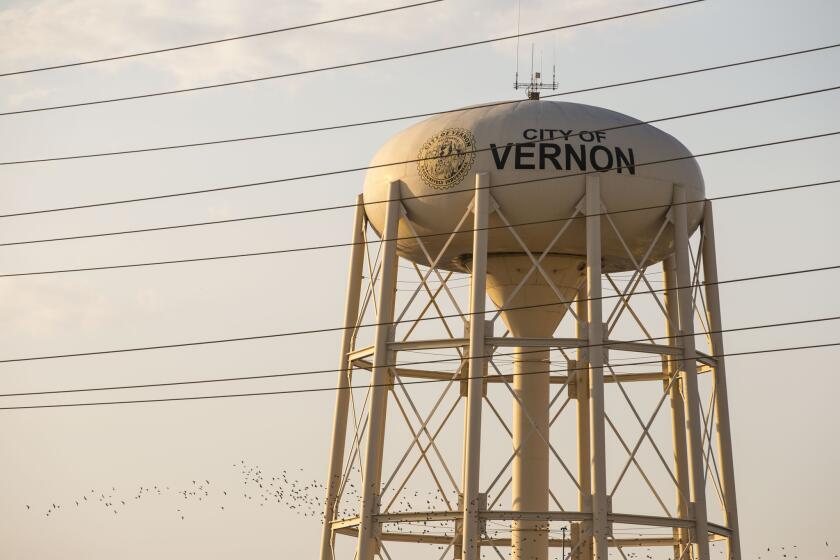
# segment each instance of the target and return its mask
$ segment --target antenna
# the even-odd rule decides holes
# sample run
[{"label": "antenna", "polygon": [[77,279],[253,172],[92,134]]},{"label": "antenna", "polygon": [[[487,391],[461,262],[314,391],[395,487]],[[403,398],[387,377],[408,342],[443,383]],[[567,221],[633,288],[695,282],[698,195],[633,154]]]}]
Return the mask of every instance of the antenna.
[{"label": "antenna", "polygon": [[522,88],[527,90],[527,98],[531,100],[539,100],[541,90],[556,90],[558,86],[556,82],[556,69],[554,64],[552,68],[552,81],[549,85],[542,82],[542,77],[543,54],[542,49],[540,54],[539,71],[535,71],[534,66],[535,46],[532,42],[531,55],[531,67],[530,80],[527,82],[518,82],[518,50],[517,53],[517,79],[514,84],[514,89],[518,90]]},{"label": "antenna", "polygon": [[534,44],[532,41],[531,50],[531,65],[530,70],[531,70],[530,74],[533,79],[534,73]]},{"label": "antenna", "polygon": [[517,18],[516,41],[516,56],[514,90],[518,90],[522,88],[527,90],[527,98],[531,100],[538,100],[540,97],[540,91],[544,89],[556,90],[558,86],[556,82],[556,69],[554,63],[552,67],[552,80],[551,84],[544,84],[542,80],[543,62],[543,49],[540,53],[539,71],[534,71],[534,60],[535,46],[532,42],[531,49],[531,64],[529,82],[519,82],[519,75],[520,30],[521,20],[521,0],[517,0]]},{"label": "antenna", "polygon": [[516,59],[515,80],[515,84],[517,84],[519,80],[518,76],[519,68],[519,57],[520,35],[521,11],[521,0],[517,0],[517,20],[516,43]]}]

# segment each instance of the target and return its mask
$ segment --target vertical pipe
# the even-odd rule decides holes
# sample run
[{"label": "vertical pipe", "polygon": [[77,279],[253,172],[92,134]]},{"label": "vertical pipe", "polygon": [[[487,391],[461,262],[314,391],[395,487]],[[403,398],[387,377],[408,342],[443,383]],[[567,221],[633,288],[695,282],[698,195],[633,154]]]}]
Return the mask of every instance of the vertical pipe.
[{"label": "vertical pipe", "polygon": [[602,311],[602,294],[601,215],[600,178],[595,174],[588,174],[586,178],[586,194],[585,198],[586,214],[587,261],[588,327],[590,390],[591,483],[592,487],[592,538],[595,560],[607,560],[609,555],[608,544],[608,513],[606,478],[605,413],[603,368],[604,362],[604,335]]},{"label": "vertical pipe", "polygon": [[339,367],[331,444],[331,451],[326,486],[326,495],[320,554],[321,560],[332,560],[334,538],[331,525],[335,514],[337,494],[340,486],[344,456],[349,405],[350,398],[351,372],[347,356],[352,349],[353,335],[358,313],[365,251],[363,233],[365,212],[362,194],[357,196],[352,237],[352,246],[347,280],[346,301],[340,350]]},{"label": "vertical pipe", "polygon": [[393,323],[398,259],[396,252],[396,242],[401,211],[400,194],[400,182],[394,181],[389,184],[384,230],[383,234],[381,277],[379,287],[379,308],[375,327],[373,365],[371,379],[371,395],[368,418],[368,432],[364,459],[357,556],[357,560],[373,560],[378,548],[377,543],[379,528],[375,517],[378,513],[386,413],[390,376],[388,365],[392,362],[388,344],[393,339],[394,327]]},{"label": "vertical pipe", "polygon": [[700,417],[701,405],[698,386],[694,333],[693,306],[691,296],[691,264],[689,256],[689,231],[685,188],[681,185],[674,185],[673,207],[675,258],[677,269],[677,296],[680,320],[680,332],[682,343],[682,366],[685,394],[690,474],[695,532],[696,556],[698,560],[709,560],[708,532],[701,422]]},{"label": "vertical pipe", "polygon": [[479,492],[480,472],[481,418],[484,388],[485,342],[485,318],[488,218],[490,205],[489,176],[486,172],[475,175],[475,195],[473,203],[474,231],[470,293],[469,359],[465,421],[464,461],[462,486],[463,500],[462,559],[467,560],[480,560]]},{"label": "vertical pipe", "polygon": [[720,467],[725,505],[725,521],[731,532],[731,537],[727,540],[729,560],[740,560],[741,556],[735,485],[727,387],[721,317],[712,204],[708,199],[705,203],[702,231],[704,236],[703,253],[703,264],[708,322],[711,333],[711,348],[717,362],[713,372],[716,397],[715,404],[715,415]]},{"label": "vertical pipe", "polygon": [[[683,379],[679,377],[670,384],[669,392],[671,409],[673,453],[674,457],[675,475],[677,482],[676,496],[677,516],[682,519],[689,519],[689,499],[690,493],[686,437],[685,406],[681,392],[681,384],[685,385]],[[668,316],[666,331],[669,346],[679,346],[679,310],[676,289],[676,265],[674,257],[670,256],[663,263],[663,272],[665,288],[664,303]],[[679,544],[675,546],[674,560],[684,560],[688,552],[689,537],[686,529],[674,528],[674,535]],[[663,390],[667,389],[670,377],[680,370],[672,356],[666,356],[663,362],[663,369],[668,375],[669,379],[663,380]]]},{"label": "vertical pipe", "polygon": [[[550,379],[550,352],[549,348],[515,347],[513,351],[514,369],[513,389],[519,399],[513,402],[512,434],[513,447],[520,449],[512,464],[512,510],[523,512],[544,512],[548,510],[549,494],[549,457],[548,438]],[[548,556],[548,522],[540,520],[514,520],[511,525],[511,559],[516,560],[546,560]]]},{"label": "vertical pipe", "polygon": [[[575,365],[576,372],[569,372],[569,375],[575,375],[575,380],[577,404],[578,476],[580,486],[579,495],[579,512],[591,512],[591,496],[592,498],[590,451],[590,388],[588,366],[588,348],[578,348]],[[580,288],[576,305],[578,320],[576,324],[576,338],[588,345],[588,312],[587,289],[585,285]],[[576,560],[590,560],[592,552],[591,547],[591,539],[585,539],[579,547]],[[582,524],[576,524],[579,539],[581,533],[588,535],[592,524],[585,520]],[[576,541],[571,548],[577,546]]]}]

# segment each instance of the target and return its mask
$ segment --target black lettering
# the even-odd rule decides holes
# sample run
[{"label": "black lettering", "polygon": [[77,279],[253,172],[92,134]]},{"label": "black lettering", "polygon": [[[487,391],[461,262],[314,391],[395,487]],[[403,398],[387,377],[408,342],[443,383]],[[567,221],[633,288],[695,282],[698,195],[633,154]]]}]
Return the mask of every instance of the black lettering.
[{"label": "black lettering", "polygon": [[561,151],[560,146],[554,143],[540,143],[539,158],[539,169],[546,169],[546,160],[550,160],[555,169],[561,170],[562,168],[557,158]]},{"label": "black lettering", "polygon": [[490,145],[493,158],[497,169],[503,169],[510,153],[513,143],[507,143],[500,157],[497,145],[495,144]]},{"label": "black lettering", "polygon": [[[523,137],[528,140],[536,140],[537,138],[537,130],[535,129],[526,129],[523,133]],[[529,136],[529,134],[530,133],[533,135]]]},{"label": "black lettering", "polygon": [[621,174],[624,165],[631,175],[635,175],[635,162],[633,148],[628,148],[629,158],[620,148],[616,147],[615,150],[617,165],[617,172]]},{"label": "black lettering", "polygon": [[565,152],[565,166],[568,171],[572,169],[571,159],[573,158],[576,161],[578,170],[586,171],[587,169],[585,144],[579,145],[580,151],[579,155],[571,144],[565,144],[564,148]]},{"label": "black lettering", "polygon": [[[590,161],[594,169],[598,171],[610,170],[613,166],[613,155],[611,151],[607,148],[603,146],[599,145],[594,147],[590,150]],[[596,155],[600,152],[606,153],[607,159],[607,164],[603,166],[599,165]]]},{"label": "black lettering", "polygon": [[566,130],[558,129],[558,132],[563,136],[564,140],[568,141],[569,140],[569,136],[572,132],[572,130]]},{"label": "black lettering", "polygon": [[514,169],[535,169],[535,163],[526,163],[522,160],[526,158],[534,158],[535,156],[533,151],[529,152],[523,151],[526,149],[531,149],[535,148],[535,143],[522,143],[515,146],[515,162]]},{"label": "black lettering", "polygon": [[590,131],[581,131],[578,136],[582,141],[587,142],[592,142],[595,138],[594,134]]},{"label": "black lettering", "polygon": [[602,131],[596,131],[595,134],[599,143],[603,141],[606,137],[606,133]]}]

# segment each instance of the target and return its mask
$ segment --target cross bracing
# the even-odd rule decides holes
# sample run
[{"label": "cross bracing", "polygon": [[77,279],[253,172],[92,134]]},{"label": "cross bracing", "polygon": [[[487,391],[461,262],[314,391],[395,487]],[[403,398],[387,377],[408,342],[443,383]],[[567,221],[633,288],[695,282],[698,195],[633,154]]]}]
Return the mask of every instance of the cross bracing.
[{"label": "cross bracing", "polygon": [[[495,305],[483,292],[476,298],[476,263],[455,271],[441,260],[455,235],[482,235],[476,216],[483,206],[477,198],[467,205],[448,239],[428,245],[398,201],[391,203],[388,231],[374,232],[359,207],[354,236],[367,242],[354,245],[348,295],[353,301],[346,346],[341,357],[343,383],[357,388],[347,391],[346,424],[340,465],[334,492],[328,494],[328,520],[324,533],[327,557],[395,557],[407,545],[428,545],[445,558],[466,558],[465,546],[506,558],[522,541],[541,539],[549,549],[563,548],[571,559],[622,557],[633,547],[653,547],[669,558],[708,558],[709,546],[727,546],[731,557],[738,556],[730,451],[721,445],[719,373],[723,363],[717,293],[702,285],[717,278],[706,262],[715,256],[710,203],[700,201],[706,212],[702,229],[690,238],[677,186],[673,207],[664,209],[656,232],[642,251],[633,251],[603,201],[582,200],[575,214],[591,221],[624,247],[630,270],[600,272],[601,288],[584,272],[572,282],[573,297],[547,264],[554,244],[566,234],[573,221],[559,222],[550,244],[533,252],[488,192],[483,208],[520,244],[526,269]],[[544,282],[549,299],[540,303],[563,314],[551,337],[514,337],[503,314],[530,282]],[[547,508],[529,512],[517,506],[516,463],[534,443],[545,450],[548,473]],[[547,375],[549,389],[543,413],[523,404],[521,377]],[[594,458],[592,386],[595,360],[600,360],[602,452]],[[655,246],[683,226],[684,247],[663,262],[650,262]],[[470,476],[469,440],[478,406],[480,422],[478,476]],[[426,262],[400,260],[396,239],[415,238]],[[595,513],[594,461],[603,466],[603,515]],[[591,301],[601,301],[601,342],[592,340]],[[537,354],[541,364],[524,371],[516,363],[530,360]],[[434,385],[411,386],[414,379],[438,380]],[[448,358],[423,362],[423,356]]]}]

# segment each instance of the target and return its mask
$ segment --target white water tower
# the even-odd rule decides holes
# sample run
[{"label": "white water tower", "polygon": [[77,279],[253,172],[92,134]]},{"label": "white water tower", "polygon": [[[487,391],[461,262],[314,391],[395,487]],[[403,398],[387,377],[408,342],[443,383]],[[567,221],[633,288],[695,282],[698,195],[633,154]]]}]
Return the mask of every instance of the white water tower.
[{"label": "white water tower", "polygon": [[610,110],[581,104],[531,99],[469,108],[430,118],[392,137],[373,158],[356,211],[325,512],[321,558],[510,558],[521,560],[622,558],[630,547],[650,548],[651,557],[708,560],[714,547],[724,547],[728,558],[740,560],[738,528],[711,207],[698,165],[681,142],[654,127]]}]

